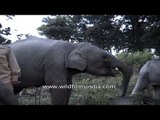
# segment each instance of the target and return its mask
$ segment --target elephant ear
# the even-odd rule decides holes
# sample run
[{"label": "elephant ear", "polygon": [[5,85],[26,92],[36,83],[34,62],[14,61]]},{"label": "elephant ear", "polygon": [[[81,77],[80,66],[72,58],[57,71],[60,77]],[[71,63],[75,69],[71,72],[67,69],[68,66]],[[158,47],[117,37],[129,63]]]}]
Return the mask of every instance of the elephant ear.
[{"label": "elephant ear", "polygon": [[81,71],[85,70],[85,69],[87,66],[87,62],[85,58],[80,52],[80,50],[76,49],[74,50],[73,50],[66,56],[65,60],[66,64],[66,68],[73,68]]}]

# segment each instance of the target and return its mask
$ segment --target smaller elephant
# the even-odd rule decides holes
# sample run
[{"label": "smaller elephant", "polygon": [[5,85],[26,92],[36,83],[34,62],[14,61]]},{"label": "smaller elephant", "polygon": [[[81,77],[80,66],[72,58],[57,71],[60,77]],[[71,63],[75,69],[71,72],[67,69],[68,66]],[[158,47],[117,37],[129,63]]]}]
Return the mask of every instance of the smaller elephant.
[{"label": "smaller elephant", "polygon": [[156,99],[160,99],[160,59],[156,58],[158,59],[154,59],[147,62],[141,69],[139,73],[138,79],[135,87],[132,92],[132,96],[133,95],[141,91],[143,91],[149,87],[150,86],[154,87],[153,88],[153,98]]},{"label": "smaller elephant", "polygon": [[[26,38],[28,39],[18,41],[9,45],[14,52],[21,70],[21,75],[18,80],[22,83],[19,85],[14,87],[15,93],[19,92],[24,88],[32,86],[39,87],[43,85],[51,86],[55,86],[72,85],[72,77],[77,74],[82,73],[86,73],[97,76],[116,76],[117,70],[121,72],[123,76],[119,92],[119,96],[125,96],[132,73],[132,70],[124,63],[111,54],[98,47],[88,43],[73,43],[67,42],[60,40],[45,39],[37,38]],[[51,100],[53,105],[68,105],[72,89],[65,88],[63,89],[54,89],[50,88]]]},{"label": "smaller elephant", "polygon": [[14,94],[7,85],[0,80],[0,105],[18,105],[18,102],[16,96]]}]

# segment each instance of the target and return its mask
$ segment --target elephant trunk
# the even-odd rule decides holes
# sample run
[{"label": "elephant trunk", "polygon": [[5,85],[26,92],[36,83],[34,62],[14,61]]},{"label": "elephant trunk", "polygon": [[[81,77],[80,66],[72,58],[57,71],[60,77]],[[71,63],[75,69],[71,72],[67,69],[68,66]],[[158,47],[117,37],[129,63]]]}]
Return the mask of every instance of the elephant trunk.
[{"label": "elephant trunk", "polygon": [[114,67],[117,67],[119,70],[120,71],[122,72],[123,76],[122,82],[120,88],[120,92],[119,90],[120,94],[119,92],[120,96],[125,96],[125,95],[127,91],[129,82],[132,75],[132,69],[127,66],[127,65],[123,63],[119,60],[116,58],[114,58],[115,61],[114,64],[115,62]]}]

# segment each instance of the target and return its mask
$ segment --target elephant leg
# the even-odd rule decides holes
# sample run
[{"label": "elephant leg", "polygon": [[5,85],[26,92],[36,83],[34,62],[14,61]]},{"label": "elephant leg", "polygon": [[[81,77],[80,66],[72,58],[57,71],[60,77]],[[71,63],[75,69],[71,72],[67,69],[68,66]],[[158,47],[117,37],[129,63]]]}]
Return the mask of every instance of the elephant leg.
[{"label": "elephant leg", "polygon": [[70,82],[67,82],[55,84],[52,85],[56,87],[57,88],[52,88],[50,89],[51,95],[51,101],[53,105],[68,105],[69,101],[69,100],[71,93],[72,88],[67,88],[67,85],[69,85],[73,82],[68,81]]},{"label": "elephant leg", "polygon": [[137,93],[142,91],[148,87],[149,86],[148,77],[147,73],[142,73],[144,74],[140,74],[137,82],[135,87],[132,92],[132,95],[137,94]]},{"label": "elephant leg", "polygon": [[[72,89],[73,88],[69,88],[68,90],[67,88],[67,97],[66,104],[69,104],[69,100],[71,95]],[[67,78],[67,85],[72,85],[72,78]]]},{"label": "elephant leg", "polygon": [[153,98],[156,99],[160,99],[160,85],[153,85]]},{"label": "elephant leg", "polygon": [[59,88],[55,89],[50,89],[51,95],[51,101],[53,105],[66,105],[68,101],[67,98],[67,89],[65,88]]},{"label": "elephant leg", "polygon": [[18,105],[18,101],[15,95],[12,90],[13,90],[12,86],[7,85],[9,84],[5,84],[1,82],[0,83],[0,104],[3,105]]},{"label": "elephant leg", "polygon": [[[53,73],[52,74],[49,70],[47,73],[46,71],[45,78],[45,82],[47,86],[48,84],[48,88],[50,88],[51,97],[51,101],[53,105],[64,105],[68,104],[68,95],[67,82],[67,78],[65,72],[66,71],[60,71],[62,72],[57,71]],[[63,73],[65,74],[62,74]]]}]

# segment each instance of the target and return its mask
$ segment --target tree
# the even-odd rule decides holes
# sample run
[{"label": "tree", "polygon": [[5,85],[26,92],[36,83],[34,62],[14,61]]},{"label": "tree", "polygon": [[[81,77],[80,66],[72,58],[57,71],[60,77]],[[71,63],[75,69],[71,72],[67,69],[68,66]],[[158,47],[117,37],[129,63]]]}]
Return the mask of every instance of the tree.
[{"label": "tree", "polygon": [[104,49],[110,50],[114,47],[116,51],[123,50],[133,52],[138,51],[142,51],[147,48],[147,49],[151,49],[154,48],[156,52],[155,53],[160,55],[160,17],[157,15],[71,15],[66,16],[68,15],[62,16],[56,16],[53,18],[44,18],[43,22],[45,22],[46,23],[37,29],[42,32],[40,33],[49,37],[47,38],[61,39],[73,42],[75,41],[78,42],[89,42],[94,44]]},{"label": "tree", "polygon": [[41,31],[40,34],[52,39],[53,37],[53,39],[64,40],[69,41],[71,40],[72,42],[73,38],[74,40],[73,35],[75,31],[75,28],[73,23],[71,19],[71,16],[57,15],[59,16],[57,16],[53,18],[48,17],[43,19],[43,22],[46,24],[44,24],[38,28],[38,31]]},{"label": "tree", "polygon": [[[11,40],[6,39],[5,37],[3,37],[4,36],[10,35],[10,27],[7,27],[7,28],[3,28],[2,24],[0,23],[0,44],[8,44],[11,43]],[[12,19],[13,15],[6,15],[7,19]],[[4,35],[2,36],[2,35]]]},{"label": "tree", "polygon": [[159,48],[160,42],[159,37],[160,39],[160,17],[157,15],[124,15],[122,20],[120,24],[124,26],[122,32],[121,37],[125,38],[123,40],[125,44],[121,44],[122,48],[128,48],[129,51],[142,51],[147,48],[149,49],[154,48],[157,50]]},{"label": "tree", "polygon": [[10,35],[10,27],[2,29],[2,25],[0,23],[0,44],[4,43],[2,44],[6,43],[10,43],[11,41],[6,39],[6,38],[1,35]]},{"label": "tree", "polygon": [[93,16],[95,15],[72,15],[74,16],[69,15],[67,16],[57,16],[54,18],[50,18],[50,17],[42,19],[45,24],[44,24],[37,29],[42,32],[39,33],[48,37],[48,38],[61,39],[73,42],[75,41],[78,42],[90,42],[99,46],[103,48],[111,48],[112,40],[111,38],[114,36],[115,30],[111,23],[112,23],[112,17],[115,17],[112,15],[105,15],[103,16],[99,15]]},{"label": "tree", "polygon": [[88,21],[86,29],[84,32],[84,38],[85,40],[94,44],[104,49],[106,49],[111,50],[111,48],[115,45],[113,44],[118,43],[114,41],[116,40],[115,38],[115,34],[118,33],[118,29],[112,24],[113,22],[113,20],[112,19],[116,16],[112,15],[87,15],[89,16],[84,16],[84,20],[85,18],[87,22]]},{"label": "tree", "polygon": [[139,73],[140,68],[147,62],[152,59],[157,58],[149,51],[145,50],[143,51],[134,52],[130,53],[130,52],[126,54],[125,52],[118,53],[117,55],[118,59],[119,59],[124,62],[128,64],[128,66],[132,66],[133,70],[135,70],[136,73]]}]

